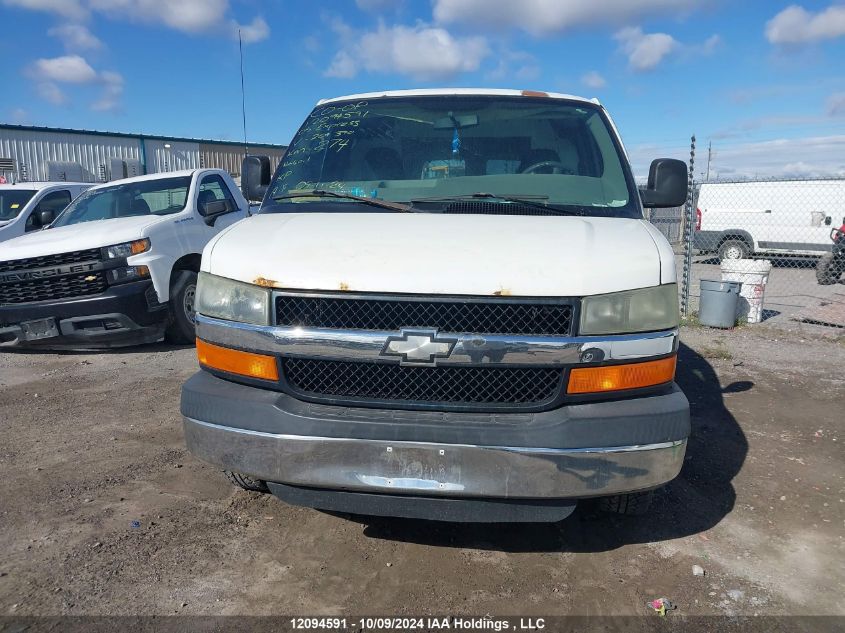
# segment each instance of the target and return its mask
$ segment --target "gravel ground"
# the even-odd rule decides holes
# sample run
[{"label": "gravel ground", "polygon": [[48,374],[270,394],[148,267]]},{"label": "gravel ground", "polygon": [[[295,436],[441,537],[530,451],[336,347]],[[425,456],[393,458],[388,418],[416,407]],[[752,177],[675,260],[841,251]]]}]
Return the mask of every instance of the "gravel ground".
[{"label": "gravel ground", "polygon": [[[845,470],[843,466],[845,375],[845,341],[806,330],[790,332],[748,326],[727,332],[685,327],[677,379],[692,402],[693,432],[681,476],[661,491],[651,514],[637,519],[598,515],[586,504],[565,521],[554,525],[474,526],[380,519],[362,523],[284,504],[271,496],[236,491],[217,470],[194,459],[184,448],[178,405],[180,384],[195,371],[194,349],[154,346],[107,353],[0,353],[0,596],[0,614],[17,615],[442,613],[546,615],[647,614],[646,600],[667,596],[683,615],[845,614]],[[702,566],[705,576],[693,576],[692,565]]]}]

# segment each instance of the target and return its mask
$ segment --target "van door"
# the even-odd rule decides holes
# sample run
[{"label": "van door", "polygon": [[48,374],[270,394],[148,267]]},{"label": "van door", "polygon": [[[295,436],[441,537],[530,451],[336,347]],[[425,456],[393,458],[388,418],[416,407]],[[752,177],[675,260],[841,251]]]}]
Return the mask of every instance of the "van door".
[{"label": "van door", "polygon": [[834,224],[840,227],[845,208],[843,210],[841,184],[829,181],[817,182],[776,182],[768,184],[771,210],[770,225],[764,238],[760,239],[760,249],[790,253],[808,253],[829,251],[832,243],[829,237]]}]

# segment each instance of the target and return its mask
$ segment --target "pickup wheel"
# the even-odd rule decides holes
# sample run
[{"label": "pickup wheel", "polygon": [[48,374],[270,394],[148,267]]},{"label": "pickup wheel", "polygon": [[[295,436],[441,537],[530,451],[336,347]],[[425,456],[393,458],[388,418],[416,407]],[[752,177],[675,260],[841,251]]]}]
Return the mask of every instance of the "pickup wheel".
[{"label": "pickup wheel", "polygon": [[816,276],[818,284],[823,285],[832,285],[838,281],[839,271],[834,270],[834,257],[833,253],[825,253],[820,259],[816,267]]},{"label": "pickup wheel", "polygon": [[182,283],[178,283],[171,289],[170,308],[172,320],[166,332],[166,338],[170,343],[179,344],[189,344],[194,343],[196,337],[195,332],[195,302],[198,273],[190,271],[182,271]]},{"label": "pickup wheel", "polygon": [[238,487],[245,490],[266,493],[270,492],[266,482],[251,477],[243,474],[231,471],[223,471],[228,480],[233,484]]},{"label": "pickup wheel", "polygon": [[747,244],[743,241],[735,239],[728,239],[720,244],[718,252],[720,260],[726,260],[745,259],[750,255],[750,250]]},{"label": "pickup wheel", "polygon": [[599,501],[599,507],[601,511],[631,516],[641,516],[647,514],[653,498],[653,491],[646,491],[601,498]]}]

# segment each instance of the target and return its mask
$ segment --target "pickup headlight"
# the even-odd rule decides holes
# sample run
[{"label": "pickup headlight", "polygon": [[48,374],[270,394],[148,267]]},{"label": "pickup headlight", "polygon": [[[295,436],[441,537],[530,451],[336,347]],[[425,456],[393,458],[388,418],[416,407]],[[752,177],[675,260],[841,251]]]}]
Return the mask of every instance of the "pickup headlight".
[{"label": "pickup headlight", "polygon": [[227,320],[258,325],[269,325],[270,293],[269,289],[202,272],[200,272],[198,278],[195,310],[199,313],[206,316]]},{"label": "pickup headlight", "polygon": [[680,323],[677,284],[667,284],[649,288],[585,297],[582,301],[580,328],[579,333],[583,335],[606,335],[664,330],[677,327]]},{"label": "pickup headlight", "polygon": [[151,245],[150,240],[146,238],[130,242],[123,243],[107,247],[103,249],[104,253],[106,259],[114,259],[125,258],[145,252],[149,250]]}]

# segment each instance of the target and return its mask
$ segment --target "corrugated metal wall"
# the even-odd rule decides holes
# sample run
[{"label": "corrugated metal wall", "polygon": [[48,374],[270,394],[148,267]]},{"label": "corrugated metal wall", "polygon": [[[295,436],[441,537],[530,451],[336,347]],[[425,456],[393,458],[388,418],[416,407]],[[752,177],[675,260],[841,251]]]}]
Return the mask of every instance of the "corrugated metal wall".
[{"label": "corrugated metal wall", "polygon": [[101,165],[108,164],[111,158],[132,159],[139,160],[140,152],[138,140],[134,139],[94,135],[0,129],[0,157],[15,159],[16,172],[13,176],[18,180],[23,179],[22,171],[26,172],[28,180],[47,180],[47,161],[79,163],[82,167],[84,182],[95,182],[100,180]]},{"label": "corrugated metal wall", "polygon": [[[126,169],[128,176],[138,171],[137,165],[145,161],[146,174],[204,167],[225,169],[237,178],[240,174],[244,147],[239,144],[228,144],[197,141],[141,137],[127,137],[58,130],[9,129],[0,125],[0,158],[13,159],[15,168],[13,172],[4,171],[0,173],[10,180],[48,180],[48,162],[79,163],[82,168],[82,180],[88,182],[97,182],[114,177],[117,171],[112,160],[117,159],[134,163],[137,167]],[[253,153],[270,155],[273,170],[279,164],[285,148],[267,147],[255,147]]]},{"label": "corrugated metal wall", "polygon": [[[241,169],[241,164],[244,154],[243,146],[234,146],[217,144],[199,143],[200,161],[202,167],[213,167],[225,169],[236,177],[240,175]],[[251,150],[251,153],[269,155],[271,164],[271,170],[275,170],[285,151],[263,147]]]}]

